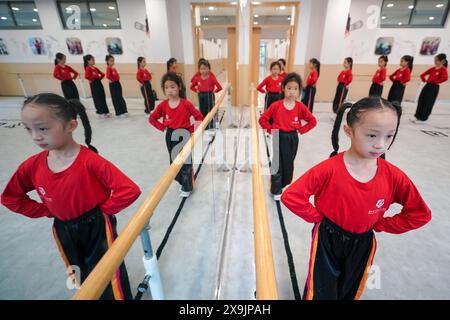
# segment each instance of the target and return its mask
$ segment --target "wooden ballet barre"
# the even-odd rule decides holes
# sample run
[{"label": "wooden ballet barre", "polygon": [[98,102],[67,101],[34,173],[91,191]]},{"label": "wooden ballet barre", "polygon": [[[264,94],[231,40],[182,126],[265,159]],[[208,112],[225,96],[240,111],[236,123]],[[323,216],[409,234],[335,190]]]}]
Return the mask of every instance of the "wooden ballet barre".
[{"label": "wooden ballet barre", "polygon": [[264,183],[262,174],[260,154],[259,133],[257,122],[256,107],[255,103],[256,99],[256,90],[253,89],[251,96],[251,108],[250,108],[252,147],[252,174],[253,206],[254,235],[255,257],[256,279],[256,298],[259,300],[276,300],[278,297],[272,248],[270,230],[265,197],[266,191],[264,187]]},{"label": "wooden ballet barre", "polygon": [[218,110],[228,90],[229,84],[225,84],[223,92],[212,109],[199,126],[168,169],[145,198],[131,219],[104,255],[73,297],[72,300],[94,300],[99,298],[124,259],[125,256],[151,217],[155,209],[166,192],[184,163],[192,151],[196,143],[201,137],[206,127]]}]

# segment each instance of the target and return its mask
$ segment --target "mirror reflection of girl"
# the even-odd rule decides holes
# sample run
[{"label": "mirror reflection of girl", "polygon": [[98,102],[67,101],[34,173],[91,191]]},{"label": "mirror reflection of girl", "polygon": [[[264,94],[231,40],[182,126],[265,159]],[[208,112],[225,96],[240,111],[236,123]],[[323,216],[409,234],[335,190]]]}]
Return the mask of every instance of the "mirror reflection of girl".
[{"label": "mirror reflection of girl", "polygon": [[93,100],[96,111],[100,118],[106,118],[110,117],[109,110],[106,101],[106,97],[103,85],[101,81],[106,75],[98,69],[95,65],[95,59],[92,55],[88,54],[83,57],[85,70],[85,78],[89,81]]},{"label": "mirror reflection of girl", "polygon": [[316,84],[318,80],[320,73],[320,62],[316,58],[312,58],[309,62],[309,74],[306,83],[306,88],[305,88],[303,97],[302,101],[308,108],[311,113],[313,112],[314,102],[316,91]]},{"label": "mirror reflection of girl", "polygon": [[115,60],[112,55],[106,55],[105,60],[107,64],[106,78],[109,80],[109,85],[111,97],[115,111],[116,117],[124,118],[128,116],[127,107],[126,103],[123,97],[122,91],[122,87],[120,81],[120,76],[115,67],[114,68]]},{"label": "mirror reflection of girl", "polygon": [[337,78],[338,84],[336,89],[335,96],[333,102],[333,112],[336,114],[346,98],[348,93],[350,83],[352,82],[353,78],[352,74],[353,60],[351,57],[345,57],[343,64],[344,70],[339,74]]},{"label": "mirror reflection of girl", "polygon": [[406,85],[411,79],[411,74],[413,67],[413,63],[414,59],[411,55],[406,55],[401,58],[400,63],[400,67],[394,73],[389,76],[389,79],[393,82],[388,95],[388,101],[393,102],[397,102],[399,105],[402,102]]},{"label": "mirror reflection of girl", "polygon": [[143,57],[138,57],[137,62],[138,70],[136,76],[137,81],[141,84],[140,90],[144,98],[145,109],[144,110],[145,114],[150,114],[150,112],[154,110],[155,106],[155,99],[151,83],[152,77],[151,73],[146,67],[146,59]]},{"label": "mirror reflection of girl", "polygon": [[75,99],[79,100],[79,94],[76,86],[73,80],[75,80],[78,76],[78,72],[66,64],[66,56],[61,53],[57,53],[54,61],[55,65],[53,76],[57,79],[61,81],[61,86],[63,94],[66,99]]},{"label": "mirror reflection of girl", "polygon": [[376,71],[374,75],[372,80],[372,84],[369,91],[369,96],[379,96],[381,97],[383,89],[383,85],[386,78],[386,66],[388,61],[388,57],[385,55],[379,57],[378,61],[378,65],[379,67]]},{"label": "mirror reflection of girl", "polygon": [[280,75],[281,69],[281,64],[277,61],[271,63],[270,68],[271,74],[264,79],[256,88],[260,93],[266,93],[265,99],[264,110],[265,112],[269,108],[271,104],[280,99],[280,96],[282,91],[281,84],[283,79]]}]

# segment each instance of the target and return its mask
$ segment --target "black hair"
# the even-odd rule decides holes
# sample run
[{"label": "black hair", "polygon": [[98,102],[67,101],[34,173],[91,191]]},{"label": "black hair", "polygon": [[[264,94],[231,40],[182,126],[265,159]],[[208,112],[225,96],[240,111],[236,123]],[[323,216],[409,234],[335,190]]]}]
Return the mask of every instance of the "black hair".
[{"label": "black hair", "polygon": [[55,66],[56,65],[66,56],[62,53],[58,52],[55,57],[54,62]]},{"label": "black hair", "polygon": [[200,58],[198,61],[198,69],[199,69],[202,63],[203,62],[207,60],[203,58]]},{"label": "black hair", "polygon": [[275,61],[270,64],[270,69],[271,71],[273,67],[277,65],[280,69],[281,72],[282,69],[281,64],[277,61]]},{"label": "black hair", "polygon": [[88,61],[94,58],[92,55],[88,54],[88,55],[83,56],[84,66],[85,70],[88,65]]},{"label": "black hair", "polygon": [[352,57],[346,57],[345,59],[349,64],[350,65],[350,69],[352,69],[353,65],[353,61]]},{"label": "black hair", "polygon": [[303,83],[300,75],[294,72],[290,72],[292,73],[288,73],[283,79],[281,84],[282,88],[282,93],[281,91],[280,99],[284,99],[285,98],[284,93],[284,89],[286,85],[290,82],[295,82],[298,84],[299,88],[299,92],[301,92],[303,86],[302,82]]},{"label": "black hair", "polygon": [[277,60],[279,61],[277,62],[280,62],[284,65],[282,66],[286,66],[286,60],[282,58],[281,58]]},{"label": "black hair", "polygon": [[437,55],[436,56],[436,57],[439,61],[443,63],[443,64],[447,69],[448,65],[448,62],[446,54],[442,53]]},{"label": "black hair", "polygon": [[105,62],[107,63],[109,59],[113,58],[114,60],[114,56],[113,56],[110,54],[109,54],[105,56]]},{"label": "black hair", "polygon": [[166,62],[167,70],[168,72],[170,68],[176,63],[177,63],[177,59],[173,57],[171,58]]},{"label": "black hair", "polygon": [[140,63],[146,58],[141,56],[137,58],[137,67],[139,68],[140,67]]},{"label": "black hair", "polygon": [[386,65],[388,62],[388,56],[386,55],[382,55],[378,58],[381,59],[385,62]]},{"label": "black hair", "polygon": [[179,94],[180,98],[186,99],[185,90],[183,90],[184,88],[184,84],[180,76],[179,76],[175,73],[171,72],[167,72],[169,73],[164,74],[161,80],[161,87],[164,93],[165,93],[164,86],[167,81],[172,81],[176,83],[180,90],[179,89]]},{"label": "black hair", "polygon": [[40,93],[29,98],[25,100],[23,105],[22,110],[29,104],[36,104],[50,108],[54,112],[55,116],[62,120],[66,122],[77,119],[77,114],[80,118],[84,129],[85,138],[85,142],[89,149],[97,153],[99,152],[95,147],[91,145],[92,135],[92,130],[89,119],[87,115],[86,110],[79,100],[73,99],[68,100],[56,94],[52,93]]},{"label": "black hair", "polygon": [[312,63],[316,68],[319,75],[320,75],[320,61],[318,59],[314,58],[312,58],[311,60],[310,58],[310,63]]},{"label": "black hair", "polygon": [[412,73],[413,67],[413,65],[414,57],[410,55],[404,55],[401,59],[405,60],[408,64],[410,70]]},{"label": "black hair", "polygon": [[201,62],[200,60],[198,64],[199,68],[199,70],[202,65],[206,66],[209,70],[211,70],[211,66],[209,61],[205,59],[204,58]]},{"label": "black hair", "polygon": [[346,109],[350,109],[348,113],[346,118],[347,124],[351,127],[358,121],[360,120],[360,116],[363,111],[376,109],[389,108],[396,111],[398,119],[395,133],[391,142],[388,148],[389,149],[393,143],[397,135],[398,130],[402,113],[402,109],[400,105],[395,102],[392,103],[385,99],[380,97],[375,96],[371,96],[362,99],[358,101],[353,104],[349,103],[344,103],[338,110],[334,124],[331,137],[332,141],[333,151],[330,155],[330,157],[337,155],[339,150],[339,133],[344,113]]}]

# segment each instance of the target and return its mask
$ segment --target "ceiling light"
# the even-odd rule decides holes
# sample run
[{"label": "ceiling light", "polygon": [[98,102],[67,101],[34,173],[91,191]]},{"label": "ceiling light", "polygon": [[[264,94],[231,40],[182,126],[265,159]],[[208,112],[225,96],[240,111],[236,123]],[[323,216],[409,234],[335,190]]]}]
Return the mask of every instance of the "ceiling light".
[{"label": "ceiling light", "polygon": [[215,8],[212,6],[211,5],[208,9],[211,11],[213,11]]},{"label": "ceiling light", "polygon": [[381,19],[384,20],[388,17],[385,16],[382,16]]},{"label": "ceiling light", "polygon": [[436,18],[432,16],[431,17],[430,15],[429,20],[434,20]]},{"label": "ceiling light", "polygon": [[2,16],[0,19],[3,20],[7,20],[7,17]]},{"label": "ceiling light", "polygon": [[237,3],[238,2],[235,1],[231,2],[231,5],[237,5]]},{"label": "ceiling light", "polygon": [[103,27],[107,27],[107,24],[103,24]]},{"label": "ceiling light", "polygon": [[444,7],[444,4],[437,4],[436,7],[439,8]]},{"label": "ceiling light", "polygon": [[389,9],[390,8],[394,6],[394,4],[392,3],[390,3],[386,5]]},{"label": "ceiling light", "polygon": [[259,5],[262,3],[259,1],[253,1],[252,4],[255,5]]},{"label": "ceiling light", "polygon": [[255,25],[256,25],[260,24],[256,21],[252,23]]},{"label": "ceiling light", "polygon": [[108,9],[113,10],[115,10],[115,7],[113,6],[109,6]]},{"label": "ceiling light", "polygon": [[33,22],[37,22],[37,19],[33,18],[32,20]]},{"label": "ceiling light", "polygon": [[408,9],[413,9],[414,7],[414,5],[410,5],[409,7],[408,5]]},{"label": "ceiling light", "polygon": [[398,22],[398,25],[402,25],[402,22]]},{"label": "ceiling light", "polygon": [[120,21],[120,18],[116,18],[117,21]]},{"label": "ceiling light", "polygon": [[90,8],[90,11],[95,12],[96,10],[96,8]]},{"label": "ceiling light", "polygon": [[258,14],[254,14],[254,18],[258,18],[260,16]]},{"label": "ceiling light", "polygon": [[19,8],[15,7],[12,7],[12,10],[17,11],[19,11]]},{"label": "ceiling light", "polygon": [[283,5],[278,8],[281,10],[285,10],[286,8],[287,7]]},{"label": "ceiling light", "polygon": [[36,8],[33,9],[34,12],[38,12],[38,9]]}]

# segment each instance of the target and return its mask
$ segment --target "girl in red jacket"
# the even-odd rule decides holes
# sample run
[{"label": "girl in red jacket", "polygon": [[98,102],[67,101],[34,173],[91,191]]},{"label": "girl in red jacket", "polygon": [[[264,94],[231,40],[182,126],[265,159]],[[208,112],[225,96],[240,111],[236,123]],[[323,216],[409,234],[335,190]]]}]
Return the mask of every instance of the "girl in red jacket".
[{"label": "girl in red jacket", "polygon": [[282,93],[281,82],[283,81],[283,77],[280,76],[281,68],[281,64],[277,61],[271,63],[270,67],[271,75],[267,76],[256,88],[260,93],[266,93],[265,99],[264,112],[268,109],[272,103],[280,99],[281,91]]},{"label": "girl in red jacket", "polygon": [[96,112],[100,118],[106,118],[110,117],[109,110],[106,101],[106,97],[103,85],[101,81],[106,75],[98,69],[95,65],[95,59],[92,55],[88,54],[83,57],[84,62],[85,74],[85,78],[89,81],[92,95]]},{"label": "girl in red jacket", "polygon": [[388,101],[393,102],[395,101],[399,104],[401,104],[403,97],[406,85],[411,79],[411,74],[413,67],[413,62],[414,58],[410,55],[406,55],[401,58],[400,64],[400,68],[395,71],[394,73],[389,76],[390,79],[393,83],[390,89],[388,96]]},{"label": "girl in red jacket", "polygon": [[[293,175],[294,162],[297,152],[299,140],[298,133],[303,135],[316,126],[317,121],[304,104],[296,100],[299,96],[302,86],[301,77],[296,73],[289,73],[284,78],[282,84],[283,93],[281,99],[273,103],[261,116],[259,120],[260,125],[270,133],[274,133],[278,135],[278,139],[273,139],[273,146],[274,154],[271,169],[271,193],[276,201],[280,200],[282,189],[291,183]],[[302,125],[303,120],[306,124]]]},{"label": "girl in red jacket", "polygon": [[115,61],[114,57],[111,55],[106,55],[105,59],[107,66],[106,74],[106,78],[109,80],[109,84],[110,92],[116,116],[123,118],[128,117],[127,107],[126,103],[123,97],[122,91],[122,87],[120,81],[120,76],[117,71],[114,67]]},{"label": "girl in red jacket", "polygon": [[[222,88],[216,77],[212,75],[210,71],[211,69],[210,63],[206,60],[199,63],[200,67],[199,70],[200,74],[194,77],[191,81],[191,90],[198,93],[199,105],[200,111],[205,118],[215,105],[215,93],[221,92]],[[215,122],[217,121],[217,113],[215,118],[210,122],[206,128],[207,130],[214,129]]]},{"label": "girl in red jacket", "polygon": [[[162,77],[161,84],[163,91],[168,98],[159,104],[149,118],[150,124],[161,131],[166,131],[166,144],[169,154],[171,164],[182,148],[189,140],[194,130],[194,125],[191,124],[191,116],[196,121],[202,121],[204,116],[194,107],[192,103],[185,99],[182,89],[183,83],[180,77],[174,73],[168,72]],[[180,192],[180,197],[188,197],[192,191],[194,186],[194,177],[192,160],[190,156],[185,162],[176,177],[176,181],[180,183],[181,187]]]},{"label": "girl in red jacket", "polygon": [[383,55],[379,57],[378,61],[378,65],[379,67],[375,73],[372,80],[372,84],[369,91],[369,96],[377,96],[381,97],[383,89],[383,84],[386,78],[386,66],[388,61],[388,57],[385,55]]},{"label": "girl in red jacket", "polygon": [[[55,94],[45,93],[31,97],[25,101],[21,114],[22,121],[34,143],[45,151],[31,157],[21,164],[10,180],[1,196],[1,203],[12,211],[31,218],[49,217],[54,219],[53,228],[53,235],[68,271],[74,280],[83,282],[112,244],[117,235],[115,214],[132,204],[140,194],[140,188],[115,166],[97,154],[96,150],[91,144],[91,127],[83,105],[77,100],[67,100]],[[123,262],[102,295],[100,299],[132,299],[126,268]],[[72,135],[78,124],[76,115],[80,116],[85,132],[85,141],[88,148],[80,145],[74,140]],[[31,199],[27,194],[33,190],[37,192],[41,200],[40,202]],[[72,266],[77,266],[82,274],[76,274]]]},{"label": "girl in red jacket", "polygon": [[350,56],[344,59],[343,68],[344,66],[344,70],[339,74],[337,79],[338,83],[333,103],[333,113],[337,113],[340,107],[345,100],[348,92],[349,86],[353,79],[352,72],[353,60]]},{"label": "girl in red jacket", "polygon": [[[332,136],[333,152],[330,159],[324,161],[307,171],[283,193],[281,200],[292,212],[308,222],[315,224],[312,237],[309,270],[304,295],[304,299],[359,299],[364,289],[377,246],[374,231],[398,234],[422,227],[431,220],[431,213],[412,181],[398,168],[380,157],[392,144],[397,133],[401,115],[401,107],[382,98],[373,96],[359,100],[354,104],[346,103],[339,109],[334,125]],[[349,150],[339,153],[339,131],[344,113],[348,108],[347,123],[344,127],[345,134],[352,140]],[[394,216],[384,217],[385,213],[394,202],[403,205],[402,210]],[[310,202],[310,198],[314,194],[314,206]]]},{"label": "girl in red jacket", "polygon": [[78,72],[66,64],[66,56],[61,53],[57,53],[54,61],[55,65],[53,76],[57,79],[61,81],[61,86],[63,94],[66,99],[75,99],[79,100],[79,94],[76,86],[73,80],[75,80],[78,76]]},{"label": "girl in red jacket", "polygon": [[439,92],[439,85],[444,82],[448,80],[448,74],[447,69],[448,65],[447,56],[442,53],[436,56],[434,60],[435,66],[429,69],[420,75],[423,82],[426,82],[426,84],[423,88],[419,96],[417,108],[413,119],[410,120],[413,122],[423,122],[427,120],[431,113],[437,97]]},{"label": "girl in red jacket", "polygon": [[302,103],[306,105],[311,113],[313,112],[314,100],[316,92],[316,84],[318,80],[318,78],[320,74],[320,61],[314,58],[309,61],[309,72],[310,70],[306,83],[306,87],[304,91],[303,100],[302,98]]},{"label": "girl in red jacket", "polygon": [[141,84],[141,92],[144,98],[144,102],[145,106],[144,113],[148,114],[155,109],[155,98],[153,92],[152,86],[150,81],[152,80],[152,76],[149,70],[145,68],[146,64],[146,59],[143,57],[138,57],[137,62],[138,70],[136,76],[137,81]]}]

